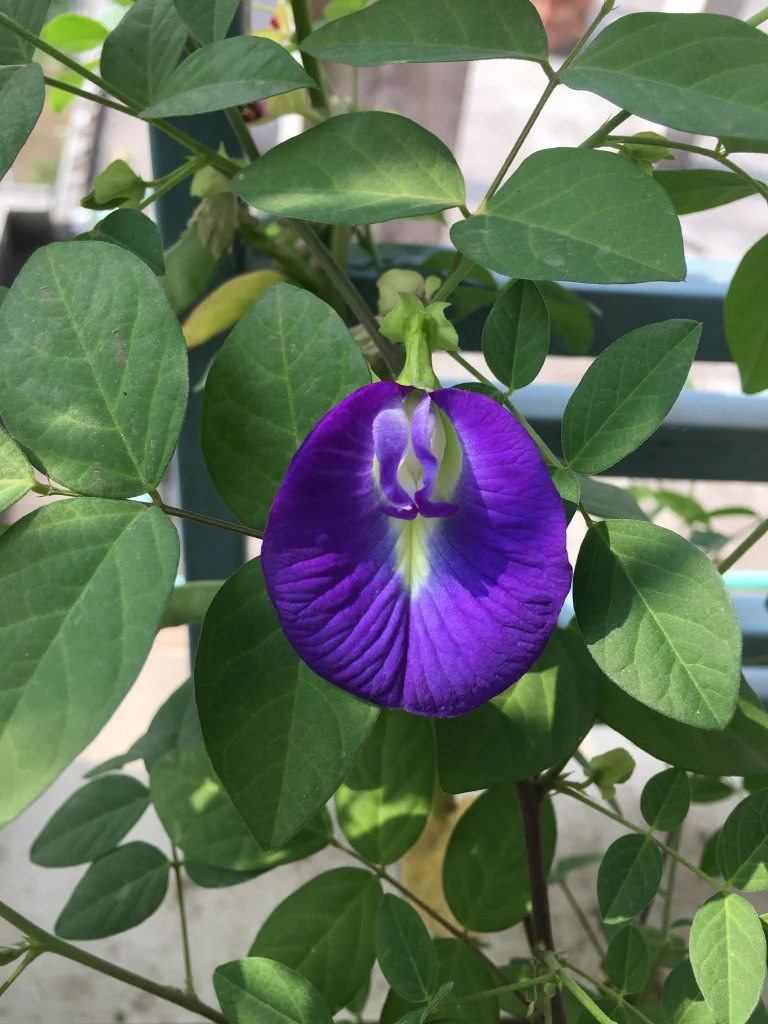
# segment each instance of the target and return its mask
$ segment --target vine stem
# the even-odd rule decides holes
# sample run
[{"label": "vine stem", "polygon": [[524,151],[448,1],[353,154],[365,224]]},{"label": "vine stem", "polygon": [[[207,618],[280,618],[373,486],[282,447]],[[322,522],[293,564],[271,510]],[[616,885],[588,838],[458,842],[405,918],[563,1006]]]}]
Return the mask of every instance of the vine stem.
[{"label": "vine stem", "polygon": [[12,985],[20,976],[34,961],[42,952],[38,949],[28,949],[22,960],[0,986],[0,998],[4,995]]},{"label": "vine stem", "polygon": [[745,23],[757,27],[768,19],[768,7],[766,7],[761,10],[747,19]]},{"label": "vine stem", "polygon": [[[310,102],[316,110],[327,115],[330,113],[330,104],[321,67],[317,59],[311,55],[301,51],[304,69],[317,85],[309,90]],[[291,0],[297,43],[300,50],[302,41],[312,33],[312,23],[307,0]]]},{"label": "vine stem", "polygon": [[251,162],[258,160],[261,154],[247,126],[243,120],[242,114],[238,108],[233,107],[225,110],[225,114],[246,155]]},{"label": "vine stem", "polygon": [[69,943],[46,931],[4,903],[0,901],[0,917],[17,928],[32,941],[36,952],[48,952],[58,955],[174,1004],[217,1024],[227,1024],[227,1019],[216,1009],[207,1005],[194,996],[172,987],[163,985],[118,966],[91,954]]},{"label": "vine stem", "polygon": [[[667,945],[669,935],[672,914],[675,885],[678,862],[677,858],[670,858],[662,916],[661,935],[662,950]],[[682,830],[682,825],[668,837],[669,848],[679,852]]]},{"label": "vine stem", "polygon": [[558,975],[555,971],[518,982],[481,992],[445,1000],[440,1003],[440,1008],[459,1003],[464,1004],[479,1002],[489,998],[507,993],[520,992],[535,986],[551,983],[557,983]]},{"label": "vine stem", "polygon": [[181,869],[181,863],[177,847],[172,843],[173,858],[172,863],[176,886],[178,902],[183,955],[185,978],[185,987],[188,995],[196,996],[192,971],[190,942]]},{"label": "vine stem", "polygon": [[[263,532],[254,530],[240,524],[232,523],[197,513],[167,505],[163,502],[153,501],[151,505],[160,509],[168,515],[198,523],[215,527],[258,539],[263,539]],[[150,507],[150,503],[140,502],[146,506]]]},{"label": "vine stem", "polygon": [[569,905],[580,924],[588,940],[600,958],[604,958],[606,952],[597,935],[588,917],[577,900],[567,881],[563,878],[558,883]]},{"label": "vine stem", "polygon": [[580,144],[579,148],[595,148],[602,144],[603,140],[617,127],[626,121],[631,115],[630,111],[622,110],[606,120],[603,125],[599,128],[583,142]]},{"label": "vine stem", "polygon": [[720,562],[718,566],[718,570],[722,575],[729,569],[768,532],[768,518],[756,527],[734,551]]},{"label": "vine stem", "polygon": [[97,93],[87,91],[65,82],[47,75],[44,78],[45,83],[51,87],[71,94],[117,111],[132,117],[136,117],[135,112],[130,108],[120,103],[109,99]]},{"label": "vine stem", "polygon": [[[620,994],[586,972],[567,961],[562,961],[563,966],[596,987],[603,995],[620,1004],[625,1011],[630,1011],[644,1024],[652,1024],[649,1018]],[[564,975],[562,980],[565,981]]]},{"label": "vine stem", "polygon": [[139,205],[139,210],[144,210],[185,180],[195,174],[203,165],[201,157],[190,159],[168,175],[159,184]]},{"label": "vine stem", "polygon": [[[531,916],[537,955],[554,954],[555,949],[550,912],[547,867],[543,839],[541,815],[541,795],[535,783],[529,779],[517,783],[516,787],[523,826],[527,853],[532,909]],[[566,1024],[566,1016],[561,994],[559,990],[547,1000],[551,1008],[552,1024]]]},{"label": "vine stem", "polygon": [[560,978],[563,984],[586,1010],[601,1024],[613,1024],[611,1018],[604,1013],[584,990],[574,981],[565,974],[561,974]]},{"label": "vine stem", "polygon": [[657,838],[651,831],[642,828],[588,798],[582,793],[566,785],[556,786],[556,791],[569,796],[635,833],[651,840],[665,853],[718,891],[724,893],[730,892],[728,887],[719,883],[709,875],[680,855],[678,851]]},{"label": "vine stem", "polygon": [[[719,162],[741,178],[768,201],[768,185],[754,178],[727,157],[713,150],[698,146],[664,138],[656,139],[643,137],[640,141],[644,145],[674,149],[698,154]],[[639,144],[636,136],[617,136],[609,135],[605,140],[605,145]]]}]

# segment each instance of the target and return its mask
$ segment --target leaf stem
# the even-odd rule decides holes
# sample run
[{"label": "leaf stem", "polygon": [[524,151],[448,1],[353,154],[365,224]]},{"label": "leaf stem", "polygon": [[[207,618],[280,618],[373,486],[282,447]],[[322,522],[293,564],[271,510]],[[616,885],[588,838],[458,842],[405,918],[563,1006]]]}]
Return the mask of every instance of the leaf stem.
[{"label": "leaf stem", "polygon": [[197,157],[187,161],[173,172],[169,173],[145,199],[139,205],[140,211],[145,209],[194,174],[204,165],[201,157]]},{"label": "leaf stem", "polygon": [[133,110],[122,104],[111,100],[97,93],[89,92],[70,84],[50,76],[44,75],[44,82],[51,87],[64,91],[78,97],[83,98],[130,116],[135,117],[137,116]]},{"label": "leaf stem", "polygon": [[[310,102],[315,109],[327,116],[330,112],[330,104],[321,67],[318,60],[313,56],[302,51],[301,55],[304,69],[317,85],[309,90]],[[312,31],[312,23],[307,0],[291,0],[291,4],[296,32],[297,45],[301,50],[301,44]]]},{"label": "leaf stem", "polygon": [[34,943],[34,953],[47,952],[58,955],[174,1004],[217,1024],[227,1024],[226,1018],[217,1010],[207,1005],[194,996],[172,987],[159,984],[91,954],[69,943],[46,931],[4,903],[0,902],[0,917],[16,927]]},{"label": "leaf stem", "polygon": [[559,976],[562,983],[585,1009],[601,1024],[613,1024],[613,1021],[597,1005],[587,992],[582,989],[573,979],[569,978],[566,974],[563,973]]},{"label": "leaf stem", "polygon": [[[678,862],[677,858],[671,857],[667,877],[667,881],[663,907],[661,934],[661,945],[663,950],[667,943],[669,935],[672,915],[673,902]],[[668,837],[668,844],[669,848],[679,852],[682,830],[682,826],[676,829]]]},{"label": "leaf stem", "polygon": [[[232,523],[197,513],[167,505],[162,502],[151,502],[153,506],[160,508],[167,515],[218,528],[263,540],[264,532],[254,530],[238,523]],[[148,502],[139,503],[149,507]]]},{"label": "leaf stem", "polygon": [[39,949],[29,949],[26,953],[21,961],[13,971],[0,986],[0,998],[4,995],[11,986],[33,961],[43,952]]},{"label": "leaf stem", "polygon": [[453,262],[445,279],[431,300],[434,302],[445,301],[462,281],[465,277],[469,275],[476,264],[470,259],[457,252]]},{"label": "leaf stem", "polygon": [[566,968],[585,980],[592,984],[605,996],[620,1004],[625,1011],[630,1011],[644,1024],[652,1024],[649,1018],[620,994],[586,972],[567,961],[563,960],[562,963]]},{"label": "leaf stem", "polygon": [[573,892],[564,877],[558,883],[565,897],[591,945],[601,959],[605,957],[605,950],[587,915],[578,902]]},{"label": "leaf stem", "polygon": [[178,903],[185,975],[185,988],[188,995],[196,996],[192,972],[191,957],[191,952],[181,869],[181,863],[178,850],[172,842],[173,859],[172,864],[176,886]]},{"label": "leaf stem", "polygon": [[477,1002],[502,994],[522,991],[535,986],[554,983],[558,980],[558,975],[555,971],[526,979],[522,981],[477,993],[444,1000],[440,1004],[441,1009],[449,1005],[459,1003],[463,1004]]},{"label": "leaf stem", "polygon": [[225,115],[240,143],[242,147],[243,151],[251,162],[258,160],[260,156],[260,152],[243,118],[239,108],[233,107],[225,110]]},{"label": "leaf stem", "polygon": [[766,7],[761,10],[747,19],[746,19],[745,23],[756,27],[768,20],[768,7]]},{"label": "leaf stem", "polygon": [[757,526],[734,551],[720,562],[718,566],[718,570],[722,575],[729,569],[768,532],[768,518]]},{"label": "leaf stem", "polygon": [[651,839],[660,849],[718,891],[724,893],[729,891],[727,886],[721,884],[679,854],[679,852],[659,839],[649,831],[638,826],[619,815],[603,807],[580,792],[567,785],[557,786],[557,792],[565,794],[639,835]]},{"label": "leaf stem", "polygon": [[601,145],[606,137],[617,127],[626,121],[631,115],[629,111],[622,110],[617,113],[608,119],[590,136],[585,141],[580,144],[579,148],[595,148]]}]

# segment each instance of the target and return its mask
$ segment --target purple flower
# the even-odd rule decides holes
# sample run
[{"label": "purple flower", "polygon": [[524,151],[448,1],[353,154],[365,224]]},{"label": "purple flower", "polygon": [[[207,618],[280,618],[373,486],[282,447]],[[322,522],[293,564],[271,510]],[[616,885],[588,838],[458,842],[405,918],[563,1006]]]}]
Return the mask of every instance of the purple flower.
[{"label": "purple flower", "polygon": [[454,716],[478,707],[516,682],[542,653],[570,587],[571,571],[565,548],[565,517],[562,504],[539,452],[524,429],[504,407],[487,397],[453,388],[427,393],[394,383],[375,383],[358,390],[330,411],[312,431],[294,457],[271,510],[262,550],[264,578],[285,634],[303,660],[321,677],[378,705],[438,717]]}]

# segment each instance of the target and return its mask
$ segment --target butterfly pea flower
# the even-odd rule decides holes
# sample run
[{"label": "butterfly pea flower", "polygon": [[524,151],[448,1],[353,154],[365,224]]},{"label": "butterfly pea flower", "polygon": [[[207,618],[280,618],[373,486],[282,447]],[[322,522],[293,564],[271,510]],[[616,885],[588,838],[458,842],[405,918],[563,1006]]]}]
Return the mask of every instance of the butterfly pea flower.
[{"label": "butterfly pea flower", "polygon": [[565,518],[562,504],[539,452],[525,430],[505,408],[485,395],[449,388],[429,393],[396,383],[380,382],[361,388],[332,409],[311,432],[294,457],[271,510],[261,552],[267,589],[285,634],[301,658],[322,678],[378,705],[436,717],[455,716],[478,707],[516,682],[540,655],[554,628],[572,578],[565,548]]}]

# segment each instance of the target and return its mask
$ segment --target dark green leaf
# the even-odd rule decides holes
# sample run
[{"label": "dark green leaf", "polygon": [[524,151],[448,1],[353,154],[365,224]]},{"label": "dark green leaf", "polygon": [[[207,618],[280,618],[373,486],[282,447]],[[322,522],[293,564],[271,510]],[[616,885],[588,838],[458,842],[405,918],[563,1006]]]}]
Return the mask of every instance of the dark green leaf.
[{"label": "dark green leaf", "polygon": [[606,954],[605,967],[608,980],[624,994],[630,994],[638,992],[644,988],[650,971],[650,964],[647,944],[640,928],[630,924],[618,931],[610,941]]},{"label": "dark green leaf", "polygon": [[686,818],[691,802],[691,788],[686,772],[680,769],[670,768],[653,776],[644,786],[641,796],[641,809],[644,819],[653,830],[668,831],[678,828]]},{"label": "dark green leaf", "polygon": [[420,0],[416,6],[409,0],[378,0],[380,2],[359,12],[324,25],[301,43],[303,50],[319,58],[353,66],[373,66],[393,63],[459,61],[514,57],[535,60],[546,59],[548,52],[546,35],[535,8],[525,0]]},{"label": "dark green leaf", "polygon": [[34,472],[26,457],[18,446],[6,431],[0,427],[0,512],[4,511],[27,494],[35,482]]},{"label": "dark green leaf", "polygon": [[553,332],[567,349],[574,354],[583,355],[589,352],[594,340],[593,317],[600,314],[598,309],[561,285],[552,281],[540,281],[538,286],[547,306]]},{"label": "dark green leaf", "polygon": [[206,45],[224,38],[231,25],[238,7],[240,0],[174,0],[178,12],[187,27],[194,36],[201,44]]},{"label": "dark green leaf", "polygon": [[186,854],[211,866],[239,872],[257,871],[263,872],[312,854],[326,847],[331,830],[327,815],[319,816],[294,838],[286,848],[266,852],[261,849],[249,832],[215,774],[202,743],[173,748],[154,762],[150,774],[150,786],[153,804],[162,823],[174,843]]},{"label": "dark green leaf", "polygon": [[379,710],[314,675],[298,658],[283,634],[264,587],[260,564],[254,559],[231,576],[212,603],[202,630],[195,668],[197,702],[207,750],[217,774],[252,834],[265,849],[281,848],[321,809],[345,778],[375,724]]},{"label": "dark green leaf", "polygon": [[667,1024],[717,1024],[697,984],[690,961],[686,960],[672,970],[665,983],[662,992],[662,1004]]},{"label": "dark green leaf", "polygon": [[[35,126],[42,111],[45,100],[45,86],[42,67],[35,63],[24,67],[0,67],[0,121],[2,128],[0,139],[0,179],[5,177]],[[0,52],[2,52],[4,30],[0,29]]]},{"label": "dark green leaf", "polygon": [[519,280],[511,283],[496,302],[485,325],[482,337],[482,350],[492,374],[508,389],[516,389],[526,386],[534,381],[542,367],[548,351],[550,328],[547,306],[536,284],[530,281]]},{"label": "dark green leaf", "polygon": [[107,82],[126,94],[141,108],[149,107],[159,95],[181,58],[187,38],[187,28],[179,16],[173,0],[136,0],[104,43],[101,58],[101,74]]},{"label": "dark green leaf", "polygon": [[661,489],[651,490],[649,495],[658,503],[660,507],[668,509],[680,518],[688,525],[699,523],[706,525],[710,517],[704,508],[694,499],[678,492]]},{"label": "dark green leaf", "polygon": [[238,206],[236,197],[229,193],[222,193],[202,200],[178,242],[165,253],[166,274],[162,282],[174,313],[180,314],[196,302],[208,286],[224,256],[232,245],[237,222]]},{"label": "dark green leaf", "polygon": [[108,34],[106,27],[98,21],[84,15],[73,13],[64,13],[54,18],[45,25],[40,35],[44,41],[61,50],[79,52],[89,51],[102,45]]},{"label": "dark green leaf", "polygon": [[768,788],[768,773],[759,775],[744,778],[743,783],[744,789],[749,793],[755,793],[761,790]]},{"label": "dark green leaf", "polygon": [[552,148],[531,155],[487,204],[485,211],[454,225],[450,236],[460,252],[491,270],[516,278],[604,283],[623,283],[683,279],[686,273],[680,226],[666,192],[640,169],[618,155],[586,149]]},{"label": "dark green leaf", "polygon": [[32,845],[30,852],[30,861],[44,867],[65,867],[94,861],[117,845],[136,823],[149,805],[149,793],[145,786],[132,777],[112,775],[97,779],[78,790],[58,809]]},{"label": "dark green leaf", "polygon": [[91,240],[108,242],[128,250],[143,260],[156,275],[163,276],[166,272],[162,241],[158,228],[146,215],[137,210],[126,208],[115,211],[99,222],[87,237]]},{"label": "dark green leaf", "polygon": [[[453,989],[453,981],[442,984],[433,997],[426,1003],[407,1013],[400,1019],[399,1024],[424,1024],[431,1015],[433,1019],[439,1005]],[[448,1024],[452,1020],[456,1020],[450,1018]],[[466,1022],[460,1022],[460,1024],[466,1024]]]},{"label": "dark green leaf", "polygon": [[[530,896],[525,838],[516,790],[512,784],[486,790],[463,814],[450,837],[443,866],[443,888],[448,905],[459,922],[469,930],[483,932],[504,930],[520,922],[530,910]],[[543,833],[547,864],[553,861],[556,838],[556,825],[551,802],[543,803]]]},{"label": "dark green leaf", "polygon": [[698,212],[727,204],[754,194],[756,189],[741,177],[731,171],[708,168],[696,168],[677,171],[663,170],[656,170],[653,178],[666,189],[679,216]]},{"label": "dark green leaf", "polygon": [[768,41],[761,31],[732,17],[707,14],[636,13],[620,18],[608,25],[562,74],[562,81],[573,89],[587,89],[650,121],[693,134],[741,136],[758,139],[768,137]]},{"label": "dark green leaf", "polygon": [[559,629],[554,633],[541,657],[519,682],[481,708],[456,718],[436,720],[438,771],[442,788],[449,793],[469,792],[505,782],[516,782],[543,771],[564,759],[576,749],[593,722],[596,692],[591,661],[580,640]]},{"label": "dark green leaf", "polygon": [[465,192],[463,177],[449,149],[432,134],[404,116],[380,111],[341,114],[270,150],[233,179],[231,188],[250,205],[273,214],[336,224],[361,225],[431,213],[464,204]]},{"label": "dark green leaf", "polygon": [[742,897],[729,893],[716,895],[699,908],[694,918],[690,936],[690,959],[696,981],[717,1024],[746,1024],[759,1001],[766,974],[766,940],[760,920],[754,908]]},{"label": "dark green leaf", "polygon": [[305,291],[285,283],[269,288],[238,323],[211,367],[205,390],[202,431],[203,454],[214,485],[227,505],[241,521],[256,529],[263,529],[273,500],[295,451],[315,424],[340,400],[371,381],[366,361],[340,317],[320,299]]},{"label": "dark green leaf", "polygon": [[712,731],[688,726],[674,721],[634,700],[602,676],[599,688],[598,715],[607,724],[659,760],[696,772],[727,775],[755,774],[768,770],[768,716],[761,702],[742,679],[739,698],[732,721],[721,731]]},{"label": "dark green leaf", "polygon": [[742,388],[745,393],[752,394],[768,388],[768,235],[758,241],[743,257],[734,275],[725,298],[725,325],[728,342],[734,361],[739,366]]},{"label": "dark green leaf", "polygon": [[185,59],[156,93],[152,105],[141,114],[146,119],[199,114],[257,102],[272,96],[313,85],[312,80],[284,48],[269,39],[246,35],[221,40],[196,51]]},{"label": "dark green leaf", "polygon": [[608,520],[591,527],[580,550],[574,577],[574,606],[581,633],[597,664],[610,679],[636,699],[669,717],[698,728],[720,730],[731,720],[738,699],[741,655],[741,632],[728,592],[714,564],[700,551],[678,535],[653,524],[628,520]]},{"label": "dark green leaf", "polygon": [[600,912],[606,924],[615,924],[629,920],[644,909],[656,895],[661,881],[662,871],[662,861],[659,849],[652,839],[636,834],[622,836],[611,845],[604,856],[598,872],[597,889]]},{"label": "dark green leaf", "polygon": [[382,897],[377,914],[375,935],[376,955],[385,978],[391,987],[406,1000],[417,1003],[429,1000],[436,990],[438,979],[438,960],[433,941],[418,912],[406,901],[394,895],[387,894]]},{"label": "dark green leaf", "polygon": [[768,888],[768,790],[763,790],[744,799],[731,813],[721,829],[717,845],[717,860],[721,874],[728,884],[743,891],[758,891]]},{"label": "dark green leaf", "polygon": [[625,488],[609,484],[601,479],[594,479],[584,476],[578,476],[580,487],[581,501],[588,513],[601,518],[632,519],[646,521],[648,518],[630,491]]},{"label": "dark green leaf", "polygon": [[147,919],[159,908],[166,894],[170,866],[164,854],[155,847],[143,842],[133,842],[114,849],[91,865],[79,883],[56,921],[55,931],[61,938],[78,941],[104,938],[133,928]]},{"label": "dark green leaf", "polygon": [[565,457],[571,468],[580,473],[598,473],[610,467],[634,450],[656,430],[671,409],[686,380],[695,355],[702,325],[688,320],[672,320],[637,329],[616,341],[593,361],[568,402],[563,416],[562,443]]},{"label": "dark green leaf", "polygon": [[[482,955],[478,951],[455,939],[434,939],[439,965],[439,983],[442,987],[452,982],[451,998],[459,1001],[451,1004],[450,1013],[461,1019],[478,1024],[499,1024],[499,1002],[496,995],[462,1004],[459,997],[476,995],[499,986],[501,982],[490,970]],[[381,1024],[394,1024],[410,1011],[414,1011],[414,1004],[408,1002],[394,992],[390,992],[381,1014]],[[448,1013],[447,1009],[440,1012]]]},{"label": "dark green leaf", "polygon": [[213,866],[186,856],[184,862],[185,871],[193,883],[204,888],[226,888],[245,883],[261,875],[262,871],[234,871],[227,869]]},{"label": "dark green leaf", "polygon": [[[47,15],[51,0],[0,0],[0,11],[33,34],[39,34]],[[28,64],[33,58],[35,48],[34,44],[20,38],[17,34],[6,28],[0,28],[0,65],[9,65]]]},{"label": "dark green leaf", "polygon": [[0,354],[3,370],[0,380],[0,413],[17,441],[37,458],[48,475],[58,483],[84,493],[107,497],[129,497],[156,489],[175,449],[186,408],[188,382],[187,359],[183,335],[158,281],[142,260],[112,244],[69,242],[52,244],[35,252],[22,269],[0,310]]},{"label": "dark green leaf", "polygon": [[721,875],[717,860],[717,847],[721,830],[718,828],[707,838],[702,851],[699,866],[704,872],[714,878],[719,878]]},{"label": "dark green leaf", "polygon": [[602,854],[590,853],[563,858],[554,865],[549,875],[549,883],[553,885],[561,882],[570,873],[594,863],[599,862],[602,858]]},{"label": "dark green leaf", "polygon": [[249,955],[269,957],[299,971],[315,986],[335,1013],[354,997],[370,974],[375,958],[374,938],[376,915],[382,889],[375,875],[357,868],[340,868],[319,875],[294,892],[273,911],[259,930]]},{"label": "dark green leaf", "polygon": [[175,586],[160,627],[171,627],[202,622],[213,599],[223,584],[223,580],[202,580]]},{"label": "dark green leaf", "polygon": [[0,537],[0,696],[0,824],[10,820],[39,795],[103,727],[130,688],[146,658],[171,591],[179,557],[178,534],[161,511],[136,505],[93,499],[75,499],[49,504],[24,517]]},{"label": "dark green leaf", "polygon": [[733,796],[734,791],[732,787],[721,779],[710,775],[693,775],[690,780],[691,792],[691,802],[697,804],[708,804],[718,802]]},{"label": "dark green leaf", "polygon": [[577,510],[580,499],[580,481],[578,476],[565,468],[550,469],[553,482],[559,493],[565,510],[567,522],[570,523]]},{"label": "dark green leaf", "polygon": [[435,757],[432,724],[428,719],[401,711],[383,710],[368,740],[347,777],[336,793],[335,802],[339,825],[352,846],[367,859],[377,864],[387,865],[399,859],[415,844],[424,829],[432,806],[435,780]]},{"label": "dark green leaf", "polygon": [[214,988],[220,1005],[231,1024],[332,1024],[331,1013],[318,992],[303,975],[269,959],[252,957],[228,963],[216,968],[213,977]]}]

